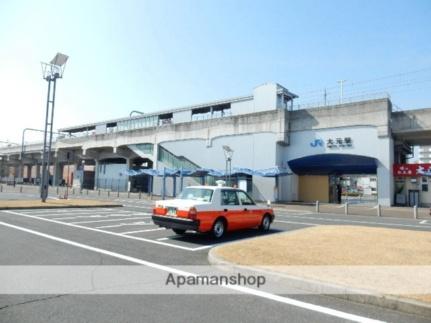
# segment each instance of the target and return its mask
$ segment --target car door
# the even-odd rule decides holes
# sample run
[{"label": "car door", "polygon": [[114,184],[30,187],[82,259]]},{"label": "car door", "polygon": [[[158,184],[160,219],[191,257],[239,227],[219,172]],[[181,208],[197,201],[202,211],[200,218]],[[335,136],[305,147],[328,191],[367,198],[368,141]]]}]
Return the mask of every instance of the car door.
[{"label": "car door", "polygon": [[238,190],[237,193],[242,209],[243,213],[242,215],[243,219],[243,226],[249,228],[254,227],[259,225],[261,221],[261,213],[255,203],[248,194],[241,190]]},{"label": "car door", "polygon": [[229,189],[222,189],[221,192],[221,206],[223,210],[223,214],[226,218],[228,222],[228,230],[236,230],[241,228],[245,225],[242,216],[243,212],[243,208],[240,204],[235,190]]}]

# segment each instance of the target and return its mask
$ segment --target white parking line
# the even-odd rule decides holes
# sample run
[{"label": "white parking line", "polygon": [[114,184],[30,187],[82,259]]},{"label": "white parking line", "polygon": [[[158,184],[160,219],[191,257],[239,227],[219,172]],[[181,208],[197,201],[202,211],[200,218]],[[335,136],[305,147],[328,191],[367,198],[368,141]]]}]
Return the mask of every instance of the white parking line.
[{"label": "white parking line", "polygon": [[52,218],[52,219],[59,220],[67,220],[83,218],[100,218],[121,217],[128,217],[144,215],[147,216],[152,215],[152,213],[140,212],[132,212],[130,213],[121,213],[123,214],[115,213],[111,213],[105,214],[107,213],[99,214],[80,215],[72,216],[60,217],[56,218]]},{"label": "white parking line", "polygon": [[427,222],[427,220],[424,220],[418,223],[422,224],[426,224]]},{"label": "white parking line", "polygon": [[[241,292],[242,293],[255,296],[297,307],[344,319],[357,322],[372,322],[377,323],[382,321],[375,320],[365,317],[336,310],[326,307],[305,302],[282,296],[277,295],[262,291],[257,290],[247,287],[232,285],[220,285],[221,287]],[[73,241],[50,235],[40,232],[22,227],[17,226],[4,222],[0,222],[1,225],[18,230],[42,237],[59,242],[77,247],[83,249],[95,252],[145,266],[178,275],[189,277],[195,277],[199,276],[198,274],[184,271],[171,267],[151,262],[141,259],[110,251]]]},{"label": "white parking line", "polygon": [[304,225],[311,226],[318,226],[318,224],[311,223],[299,222],[290,221],[278,220],[274,220],[274,222],[294,224]]},{"label": "white parking line", "polygon": [[[93,223],[106,222],[110,222],[121,221],[126,220],[123,218],[117,218],[119,219],[114,219],[98,220],[88,221],[84,221],[70,222],[73,224],[86,224]],[[145,217],[130,217],[129,220],[140,219],[147,219],[152,218],[147,216]]]},{"label": "white parking line", "polygon": [[198,251],[211,248],[214,245],[209,245],[193,248],[167,243],[145,238],[128,235],[123,234],[110,231],[103,230],[95,228],[83,226],[71,223],[63,222],[55,220],[24,214],[17,212],[5,210],[1,212],[31,218],[42,221],[54,223],[71,227],[102,233],[129,239],[151,243],[179,249],[190,251]]},{"label": "white parking line", "polygon": [[149,225],[153,225],[153,223],[149,222],[149,223],[142,221],[138,221],[140,222],[123,223],[113,225],[109,225],[96,227],[98,229],[106,228],[110,228],[126,226],[132,226]]},{"label": "white parking line", "polygon": [[[68,212],[56,212],[55,210],[51,210],[50,212],[37,213],[31,212],[23,212],[23,213],[32,215],[43,216],[65,216],[80,215],[84,215],[88,214],[92,215],[101,214],[109,214],[113,212],[111,211],[99,211],[93,210],[77,211],[73,211],[69,210]],[[117,213],[126,213],[124,212],[114,212]],[[132,212],[134,211],[129,211]]]},{"label": "white parking line", "polygon": [[101,218],[120,217],[130,217],[134,215],[130,214],[110,214],[106,215],[102,214],[97,214],[99,215],[82,215],[66,217],[53,218],[51,219],[58,220],[68,220],[84,218]]},{"label": "white parking line", "polygon": [[136,208],[143,209],[151,210],[153,208],[150,206],[147,207],[143,206],[129,205],[125,204],[126,207]]},{"label": "white parking line", "polygon": [[[70,209],[72,208],[59,209],[45,208],[47,209],[43,209],[31,210],[32,215],[33,214],[46,213],[67,213],[74,212],[74,213],[78,212],[82,212],[86,213],[91,212],[98,212],[113,211],[113,209],[111,208],[78,208]],[[26,210],[27,213],[30,210]]]},{"label": "white parking line", "polygon": [[155,239],[159,241],[169,240],[169,238],[167,237],[162,237],[164,238]]},{"label": "white parking line", "polygon": [[124,234],[124,235],[137,233],[148,232],[164,230],[166,230],[166,228],[157,228],[153,229],[138,230],[132,231],[122,232],[119,234]]}]

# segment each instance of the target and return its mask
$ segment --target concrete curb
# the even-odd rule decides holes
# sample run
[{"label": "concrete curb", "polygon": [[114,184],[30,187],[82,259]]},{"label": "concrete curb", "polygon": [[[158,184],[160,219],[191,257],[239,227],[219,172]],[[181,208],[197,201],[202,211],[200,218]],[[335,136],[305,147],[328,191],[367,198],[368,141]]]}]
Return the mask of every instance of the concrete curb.
[{"label": "concrete curb", "polygon": [[[323,294],[324,295],[343,299],[359,303],[368,304],[406,313],[411,314],[419,315],[427,318],[431,317],[431,304],[401,297],[376,293],[371,291],[354,289],[330,283],[325,283],[296,276],[286,275],[272,271],[267,271],[257,268],[253,268],[253,270],[278,276],[299,283],[304,290],[304,286],[306,286],[306,292],[310,293],[322,294],[322,290],[334,290],[334,294]],[[248,267],[229,262],[222,258],[216,255],[217,249],[222,248],[224,245],[210,249],[208,256],[208,260],[211,265],[225,265],[237,268],[243,268]]]}]

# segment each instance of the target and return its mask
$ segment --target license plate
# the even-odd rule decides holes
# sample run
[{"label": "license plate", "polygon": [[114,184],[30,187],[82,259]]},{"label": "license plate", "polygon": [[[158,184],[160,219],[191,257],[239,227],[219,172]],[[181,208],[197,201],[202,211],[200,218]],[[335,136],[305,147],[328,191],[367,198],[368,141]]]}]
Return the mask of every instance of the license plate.
[{"label": "license plate", "polygon": [[176,216],[176,214],[177,208],[173,207],[168,207],[167,210],[167,215]]}]

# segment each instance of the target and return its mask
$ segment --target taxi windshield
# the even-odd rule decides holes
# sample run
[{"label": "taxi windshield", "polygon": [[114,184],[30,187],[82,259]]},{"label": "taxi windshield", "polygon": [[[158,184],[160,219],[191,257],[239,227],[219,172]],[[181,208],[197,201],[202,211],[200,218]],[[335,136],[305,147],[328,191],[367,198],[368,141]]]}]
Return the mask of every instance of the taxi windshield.
[{"label": "taxi windshield", "polygon": [[185,188],[178,197],[178,199],[189,200],[195,200],[199,201],[210,202],[212,198],[213,193],[213,189],[195,188]]}]

